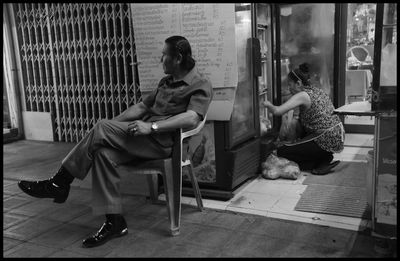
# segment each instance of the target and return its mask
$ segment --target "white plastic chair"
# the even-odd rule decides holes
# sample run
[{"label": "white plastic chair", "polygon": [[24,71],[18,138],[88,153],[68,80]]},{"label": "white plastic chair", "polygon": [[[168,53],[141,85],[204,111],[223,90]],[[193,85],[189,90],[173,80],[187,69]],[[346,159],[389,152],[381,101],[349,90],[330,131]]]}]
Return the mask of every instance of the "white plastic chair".
[{"label": "white plastic chair", "polygon": [[132,166],[132,174],[144,174],[148,175],[147,179],[151,198],[154,204],[158,198],[158,193],[157,174],[163,175],[164,187],[170,224],[170,231],[173,236],[179,235],[181,208],[182,178],[182,168],[188,166],[189,166],[189,175],[194,191],[198,208],[201,212],[203,209],[203,205],[200,190],[195,176],[193,172],[193,167],[189,157],[189,153],[186,154],[186,158],[182,161],[183,144],[184,140],[200,132],[206,121],[206,115],[194,130],[184,131],[181,129],[177,129],[174,135],[176,141],[172,149],[172,157],[170,158],[147,161]]}]

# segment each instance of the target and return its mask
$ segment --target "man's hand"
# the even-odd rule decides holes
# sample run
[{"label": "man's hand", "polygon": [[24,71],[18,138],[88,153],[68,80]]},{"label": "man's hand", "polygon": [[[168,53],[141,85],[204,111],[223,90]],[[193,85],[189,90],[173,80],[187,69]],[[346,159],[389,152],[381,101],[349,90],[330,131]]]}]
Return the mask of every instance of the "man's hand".
[{"label": "man's hand", "polygon": [[145,122],[140,120],[136,120],[128,124],[128,133],[133,136],[143,135],[147,135],[151,133],[151,122]]}]

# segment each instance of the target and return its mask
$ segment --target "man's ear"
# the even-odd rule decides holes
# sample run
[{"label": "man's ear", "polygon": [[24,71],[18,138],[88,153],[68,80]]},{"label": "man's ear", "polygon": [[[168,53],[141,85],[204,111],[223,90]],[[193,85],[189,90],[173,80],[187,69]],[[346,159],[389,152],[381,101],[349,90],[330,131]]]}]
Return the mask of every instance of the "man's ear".
[{"label": "man's ear", "polygon": [[183,59],[183,58],[182,54],[178,53],[178,55],[176,57],[177,63],[180,64],[182,63]]}]

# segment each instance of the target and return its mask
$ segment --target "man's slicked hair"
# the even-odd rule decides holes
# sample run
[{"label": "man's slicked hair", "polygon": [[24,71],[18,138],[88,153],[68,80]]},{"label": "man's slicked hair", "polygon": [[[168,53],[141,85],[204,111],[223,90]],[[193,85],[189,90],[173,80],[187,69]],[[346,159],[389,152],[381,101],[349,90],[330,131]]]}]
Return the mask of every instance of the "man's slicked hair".
[{"label": "man's slicked hair", "polygon": [[192,52],[191,47],[188,40],[184,37],[175,35],[177,36],[173,36],[166,38],[165,42],[169,47],[172,55],[177,56],[175,55],[181,54],[182,56],[182,67],[185,69],[190,70],[194,67],[195,63],[195,61],[192,56]]}]

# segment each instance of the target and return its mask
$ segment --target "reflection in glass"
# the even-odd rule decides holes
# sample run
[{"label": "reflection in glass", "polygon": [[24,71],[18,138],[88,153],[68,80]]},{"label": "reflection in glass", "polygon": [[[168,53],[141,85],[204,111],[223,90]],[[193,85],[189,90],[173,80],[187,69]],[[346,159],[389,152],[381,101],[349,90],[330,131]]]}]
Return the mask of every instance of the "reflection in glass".
[{"label": "reflection in glass", "polygon": [[397,82],[397,18],[397,3],[385,3],[384,6],[384,17],[383,21],[382,42],[381,61],[380,82],[380,86],[396,86]]},{"label": "reflection in glass", "polygon": [[371,97],[373,74],[373,66],[374,46],[376,11],[376,4],[367,4],[358,3],[354,4],[348,4],[347,23],[347,37],[346,68],[345,94],[346,98],[345,103],[347,104],[358,101],[370,101]]},{"label": "reflection in glass", "polygon": [[333,92],[333,67],[334,35],[334,20],[335,4],[292,4],[282,6],[280,11],[281,27],[281,61],[282,69],[281,73],[282,77],[282,102],[285,102],[290,96],[286,79],[288,71],[297,67],[301,64],[305,62],[310,64],[311,81],[314,86],[321,88],[332,98]]},{"label": "reflection in glass", "polygon": [[251,11],[249,7],[248,10],[238,10],[236,5],[235,29],[237,54],[238,74],[238,83],[231,120],[232,126],[231,130],[232,132],[232,144],[233,144],[244,135],[246,135],[250,130],[254,129],[254,119],[253,88],[253,84],[251,76],[252,63],[251,58]]},{"label": "reflection in glass", "polygon": [[[269,101],[273,101],[272,71],[272,57],[271,50],[272,52],[271,43],[271,10],[269,4],[261,3],[256,3],[257,23],[257,37],[260,41],[261,63],[261,76],[258,77],[259,99],[260,104],[267,100]],[[273,129],[273,121],[272,117],[270,118],[271,113],[269,113],[267,108],[261,105],[259,106],[260,112],[260,135],[263,136],[267,134],[269,130]]]}]

